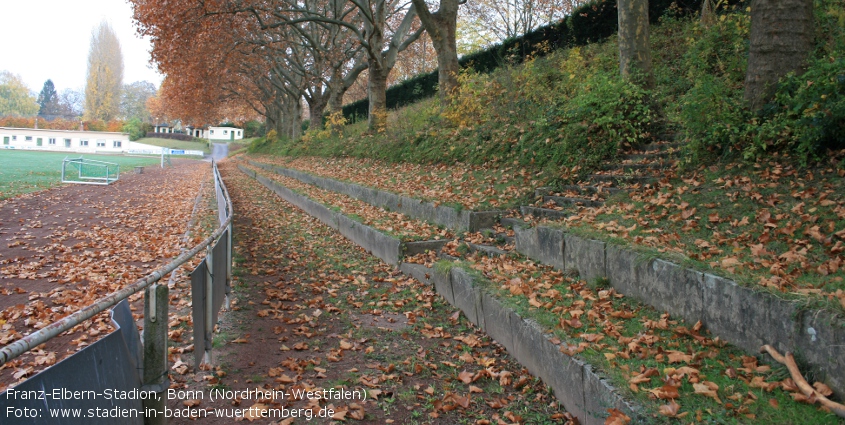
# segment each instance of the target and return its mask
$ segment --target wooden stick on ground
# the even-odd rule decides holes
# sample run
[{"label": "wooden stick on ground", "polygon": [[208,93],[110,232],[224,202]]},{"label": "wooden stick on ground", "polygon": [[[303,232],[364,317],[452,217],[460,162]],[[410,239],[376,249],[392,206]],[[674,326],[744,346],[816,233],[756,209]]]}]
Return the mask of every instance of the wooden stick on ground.
[{"label": "wooden stick on ground", "polygon": [[823,405],[840,417],[845,418],[845,405],[829,400],[825,396],[814,389],[804,378],[799,370],[792,354],[787,352],[783,357],[779,352],[769,345],[765,345],[761,347],[761,352],[766,352],[770,355],[777,361],[785,365],[789,371],[793,380],[805,396],[810,397],[814,397]]}]

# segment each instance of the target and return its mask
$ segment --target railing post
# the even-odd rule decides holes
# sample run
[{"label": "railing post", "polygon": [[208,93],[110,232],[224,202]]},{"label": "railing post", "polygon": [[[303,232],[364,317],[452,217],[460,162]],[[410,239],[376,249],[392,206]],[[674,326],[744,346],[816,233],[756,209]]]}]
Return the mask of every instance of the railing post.
[{"label": "railing post", "polygon": [[[232,276],[233,262],[233,222],[230,222],[227,233],[228,233],[227,237],[228,241],[227,248],[227,272],[225,296],[225,306],[227,311],[231,311],[231,304],[230,300]],[[231,210],[228,214],[232,214]]]},{"label": "railing post", "polygon": [[166,425],[165,410],[165,392],[169,386],[169,381],[167,377],[167,344],[169,293],[168,286],[155,284],[145,289],[144,348],[144,360],[143,379],[144,389],[158,392],[158,397],[144,400],[143,404],[145,412],[144,425]]},{"label": "railing post", "polygon": [[[206,325],[205,334],[206,341],[212,341],[214,328],[213,317],[214,308],[213,297],[214,292],[213,283],[213,245],[209,245],[205,259],[207,271],[206,280],[206,286],[205,325]],[[203,364],[211,365],[212,361],[210,346],[205,352],[203,359]]]}]

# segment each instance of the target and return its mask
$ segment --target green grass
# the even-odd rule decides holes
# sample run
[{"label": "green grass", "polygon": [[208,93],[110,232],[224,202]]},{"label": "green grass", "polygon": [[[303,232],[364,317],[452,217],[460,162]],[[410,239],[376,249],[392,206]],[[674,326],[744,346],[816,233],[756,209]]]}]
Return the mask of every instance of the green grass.
[{"label": "green grass", "polygon": [[[77,157],[81,156],[75,153],[69,154],[63,153],[4,150],[0,152],[0,199],[10,198],[18,195],[47,189],[60,183],[62,160],[67,157]],[[160,158],[138,157],[129,157],[114,155],[95,155],[83,154],[83,158],[110,162],[119,164],[123,173],[130,171],[134,166],[153,165],[159,162]]]},{"label": "green grass", "polygon": [[143,138],[136,141],[137,142],[157,146],[166,147],[174,149],[196,150],[200,150],[207,154],[210,153],[208,143],[202,142],[185,141],[159,138]]}]

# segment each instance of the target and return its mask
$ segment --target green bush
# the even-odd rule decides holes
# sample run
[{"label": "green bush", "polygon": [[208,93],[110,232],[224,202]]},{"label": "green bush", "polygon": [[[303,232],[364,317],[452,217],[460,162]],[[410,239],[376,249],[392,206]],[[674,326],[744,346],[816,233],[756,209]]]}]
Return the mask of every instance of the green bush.
[{"label": "green bush", "polygon": [[243,127],[244,131],[244,137],[247,138],[259,137],[264,136],[266,131],[264,123],[255,120],[251,120],[244,123]]},{"label": "green bush", "polygon": [[821,159],[827,150],[845,149],[845,48],[844,11],[831,0],[816,1],[817,50],[808,62],[806,72],[800,75],[791,74],[781,80],[773,98],[761,111],[749,111],[743,98],[750,20],[749,12],[741,5],[730,8],[732,13],[721,15],[712,28],[706,29],[697,24],[691,26],[687,34],[688,50],[684,56],[683,72],[693,84],[679,99],[677,119],[688,145],[688,161],[697,163],[732,154],[752,161],[770,152],[777,151],[791,154],[803,165]]},{"label": "green bush", "polygon": [[135,141],[141,138],[145,137],[146,133],[153,130],[152,124],[142,122],[136,118],[132,118],[123,125],[122,130],[123,132],[128,133],[131,141]]}]

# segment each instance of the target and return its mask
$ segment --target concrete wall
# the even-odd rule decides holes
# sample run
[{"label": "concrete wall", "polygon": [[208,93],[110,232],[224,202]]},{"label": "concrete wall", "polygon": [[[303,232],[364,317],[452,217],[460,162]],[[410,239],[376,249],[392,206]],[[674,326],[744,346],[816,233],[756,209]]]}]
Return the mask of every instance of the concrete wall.
[{"label": "concrete wall", "polygon": [[375,206],[399,212],[416,219],[428,221],[457,231],[464,230],[475,231],[493,226],[501,215],[501,211],[487,211],[479,212],[463,210],[459,211],[451,207],[431,203],[381,190],[318,176],[292,169],[264,164],[252,161],[247,161],[253,166],[299,180],[306,183],[328,190],[345,194]]},{"label": "concrete wall", "polygon": [[618,292],[693,323],[699,321],[714,335],[756,355],[762,345],[769,344],[782,352],[791,352],[806,365],[813,369],[817,379],[824,382],[840,395],[845,393],[845,319],[831,312],[811,310],[802,307],[802,302],[783,299],[774,294],[743,286],[729,279],[683,267],[673,263],[634,252],[630,249],[569,234],[562,230],[541,226],[533,228],[515,226],[517,250],[530,258],[543,262],[561,270],[576,269],[582,279],[606,278]]}]

